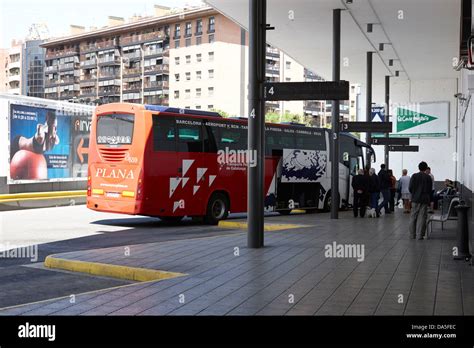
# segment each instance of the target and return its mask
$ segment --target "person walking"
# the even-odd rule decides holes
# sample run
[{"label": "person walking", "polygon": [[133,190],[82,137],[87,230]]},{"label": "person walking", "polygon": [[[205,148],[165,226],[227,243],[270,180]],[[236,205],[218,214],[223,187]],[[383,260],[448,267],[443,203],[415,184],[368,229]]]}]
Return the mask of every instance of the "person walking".
[{"label": "person walking", "polygon": [[381,168],[378,174],[378,176],[380,184],[380,191],[383,197],[383,199],[382,203],[378,205],[377,210],[379,215],[382,208],[384,208],[385,214],[390,214],[389,206],[390,194],[390,178],[387,170],[385,164],[381,164]]},{"label": "person walking", "polygon": [[412,208],[410,218],[409,229],[410,237],[414,240],[417,236],[419,240],[424,239],[426,229],[427,213],[430,202],[430,198],[432,187],[432,179],[426,172],[428,167],[426,162],[422,161],[418,166],[419,172],[412,175],[409,184],[409,191],[412,197]]},{"label": "person walking", "polygon": [[380,195],[380,185],[378,176],[375,173],[375,169],[370,167],[369,172],[370,179],[369,182],[370,206],[371,209],[374,209],[375,212],[377,217],[381,216],[378,210],[378,203]]},{"label": "person walking", "polygon": [[431,173],[431,169],[429,166],[426,171],[426,175],[427,174],[431,177],[432,181],[432,189],[430,197],[430,204],[429,208],[428,213],[433,214],[434,212],[434,204],[435,186],[435,182],[433,174]]},{"label": "person walking", "polygon": [[364,175],[364,169],[359,169],[358,173],[352,180],[352,187],[354,191],[354,196],[353,207],[354,217],[358,217],[360,209],[360,217],[365,217],[366,207],[368,202],[369,188],[369,177],[366,175]]},{"label": "person walking", "polygon": [[411,195],[409,189],[410,180],[410,176],[406,174],[408,173],[407,169],[403,169],[402,174],[402,175],[399,180],[399,185],[401,194],[401,198],[403,202],[404,209],[404,213],[410,213],[411,207],[410,208],[411,200]]},{"label": "person walking", "polygon": [[388,171],[388,173],[390,180],[390,193],[389,208],[391,212],[394,212],[396,203],[395,199],[397,188],[396,190],[397,181],[394,175],[393,176],[393,172],[390,168]]}]

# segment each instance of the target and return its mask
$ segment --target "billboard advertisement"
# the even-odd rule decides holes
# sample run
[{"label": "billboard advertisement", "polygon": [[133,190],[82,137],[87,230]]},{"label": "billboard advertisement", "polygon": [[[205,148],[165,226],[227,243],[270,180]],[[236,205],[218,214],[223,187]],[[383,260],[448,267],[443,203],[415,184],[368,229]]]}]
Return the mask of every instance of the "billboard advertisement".
[{"label": "billboard advertisement", "polygon": [[10,179],[14,181],[23,180],[36,180],[65,179],[87,176],[87,167],[84,169],[84,162],[87,166],[87,159],[84,155],[85,149],[88,145],[88,129],[90,125],[90,115],[73,115],[68,112],[44,107],[38,107],[16,104],[10,104]]}]

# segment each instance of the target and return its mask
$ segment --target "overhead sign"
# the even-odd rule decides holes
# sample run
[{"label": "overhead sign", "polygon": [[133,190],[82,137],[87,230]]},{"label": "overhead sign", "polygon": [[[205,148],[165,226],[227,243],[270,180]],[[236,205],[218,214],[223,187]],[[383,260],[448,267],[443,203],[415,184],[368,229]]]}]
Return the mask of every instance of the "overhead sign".
[{"label": "overhead sign", "polygon": [[385,108],[382,106],[372,106],[371,114],[371,118],[372,122],[384,122],[385,120]]},{"label": "overhead sign", "polygon": [[404,105],[398,105],[393,110],[395,118],[393,133],[389,136],[398,137],[449,137],[449,131],[450,106],[449,102],[429,102],[425,103],[419,103]]},{"label": "overhead sign", "polygon": [[385,138],[372,138],[372,145],[409,145],[410,139],[408,138],[389,138],[383,137]]},{"label": "overhead sign", "polygon": [[392,152],[419,152],[419,146],[396,146],[390,145],[389,147],[389,151]]},{"label": "overhead sign", "polygon": [[325,81],[323,82],[268,82],[264,83],[264,99],[268,101],[293,100],[349,100],[349,81]]},{"label": "overhead sign", "polygon": [[387,133],[392,130],[392,122],[340,122],[340,128],[341,132],[376,132]]}]

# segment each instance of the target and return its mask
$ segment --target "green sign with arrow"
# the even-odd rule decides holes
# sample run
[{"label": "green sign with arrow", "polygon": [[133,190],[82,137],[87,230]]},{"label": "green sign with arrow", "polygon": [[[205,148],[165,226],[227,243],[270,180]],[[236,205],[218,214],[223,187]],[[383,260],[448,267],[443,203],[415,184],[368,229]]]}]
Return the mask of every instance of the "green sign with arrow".
[{"label": "green sign with arrow", "polygon": [[417,112],[407,109],[401,108],[397,108],[397,132],[405,131],[406,130],[438,119],[439,118],[426,114]]}]

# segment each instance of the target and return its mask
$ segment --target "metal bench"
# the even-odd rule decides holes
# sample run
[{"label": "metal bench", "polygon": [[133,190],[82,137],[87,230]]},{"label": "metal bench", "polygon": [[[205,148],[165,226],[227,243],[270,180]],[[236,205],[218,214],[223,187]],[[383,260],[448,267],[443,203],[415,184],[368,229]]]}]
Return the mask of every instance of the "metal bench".
[{"label": "metal bench", "polygon": [[456,205],[460,203],[460,196],[452,196],[450,197],[446,197],[449,201],[448,209],[445,211],[446,204],[442,204],[441,213],[440,215],[433,215],[428,218],[427,225],[427,239],[430,235],[432,230],[432,222],[441,222],[441,228],[444,229],[444,222],[451,220],[457,220],[457,216],[454,209]]}]

